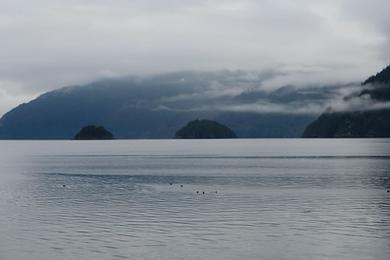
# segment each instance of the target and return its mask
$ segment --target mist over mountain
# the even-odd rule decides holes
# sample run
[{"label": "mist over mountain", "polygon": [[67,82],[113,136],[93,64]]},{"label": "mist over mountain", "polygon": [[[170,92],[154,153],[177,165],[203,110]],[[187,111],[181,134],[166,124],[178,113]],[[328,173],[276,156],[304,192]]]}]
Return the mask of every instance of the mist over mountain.
[{"label": "mist over mountain", "polygon": [[362,83],[364,90],[352,94],[343,98],[350,107],[344,107],[344,111],[331,108],[308,126],[304,132],[303,137],[318,138],[345,137],[390,137],[390,66],[375,75],[370,77]]},{"label": "mist over mountain", "polygon": [[5,114],[0,121],[0,137],[15,139],[51,139],[72,138],[81,127],[92,124],[105,126],[110,129],[117,138],[171,138],[178,129],[187,122],[199,118],[215,120],[233,129],[239,137],[297,137],[301,135],[305,127],[328,106],[343,95],[339,93],[349,92],[353,85],[314,87],[283,86],[270,90],[263,87],[263,82],[273,77],[273,72],[220,71],[212,72],[202,72],[186,71],[146,77],[131,77],[102,80],[85,85],[66,87],[46,93],[28,103],[22,104]]}]

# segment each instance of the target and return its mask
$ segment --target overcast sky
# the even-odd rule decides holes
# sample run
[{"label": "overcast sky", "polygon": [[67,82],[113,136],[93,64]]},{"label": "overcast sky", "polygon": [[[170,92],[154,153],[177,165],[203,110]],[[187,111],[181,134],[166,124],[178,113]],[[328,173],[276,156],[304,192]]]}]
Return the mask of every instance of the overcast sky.
[{"label": "overcast sky", "polygon": [[68,85],[83,83],[101,78],[128,75],[141,75],[184,70],[203,70],[236,69],[260,71],[265,70],[276,71],[278,76],[268,82],[270,88],[285,84],[318,84],[358,82],[390,63],[390,14],[390,1],[386,0],[194,0],[36,0],[0,0],[0,115],[19,103],[26,101],[45,91]]}]

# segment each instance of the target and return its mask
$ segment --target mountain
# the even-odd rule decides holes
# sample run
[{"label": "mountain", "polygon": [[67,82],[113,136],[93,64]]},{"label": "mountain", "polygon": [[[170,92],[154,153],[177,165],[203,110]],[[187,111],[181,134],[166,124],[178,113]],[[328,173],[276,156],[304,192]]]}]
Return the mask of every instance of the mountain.
[{"label": "mountain", "polygon": [[[205,118],[219,122],[234,130],[237,135],[242,138],[273,137],[299,137],[307,125],[316,118],[330,99],[338,95],[338,87],[328,87],[313,89],[303,89],[292,86],[283,86],[272,91],[261,88],[262,81],[268,76],[250,74],[240,71],[221,71],[217,72],[179,72],[141,78],[131,77],[102,80],[85,85],[66,87],[48,92],[29,102],[16,107],[4,115],[0,120],[0,139],[71,139],[85,125],[103,125],[109,129],[116,138],[172,138],[178,129],[194,118]],[[319,104],[318,109],[312,110]]]},{"label": "mountain", "polygon": [[344,98],[347,100],[351,98],[358,99],[363,104],[368,101],[372,104],[378,106],[371,106],[371,108],[356,109],[351,111],[326,112],[308,126],[303,133],[303,137],[310,138],[359,138],[364,137],[369,138],[390,137],[390,110],[388,105],[390,101],[390,65],[376,75],[372,76],[362,83],[364,89],[356,95]]},{"label": "mountain", "polygon": [[375,75],[370,77],[365,81],[364,80],[363,85],[374,84],[380,83],[389,85],[390,83],[390,65],[384,69],[380,72]]},{"label": "mountain", "polygon": [[113,134],[104,128],[105,127],[99,126],[90,125],[85,127],[84,127],[75,135],[74,139],[77,140],[109,140],[114,139]]},{"label": "mountain", "polygon": [[236,134],[229,128],[215,121],[207,120],[196,120],[188,122],[188,124],[176,132],[175,138],[180,139],[210,139],[212,138],[217,139],[226,138],[224,139],[231,138],[237,138]]}]

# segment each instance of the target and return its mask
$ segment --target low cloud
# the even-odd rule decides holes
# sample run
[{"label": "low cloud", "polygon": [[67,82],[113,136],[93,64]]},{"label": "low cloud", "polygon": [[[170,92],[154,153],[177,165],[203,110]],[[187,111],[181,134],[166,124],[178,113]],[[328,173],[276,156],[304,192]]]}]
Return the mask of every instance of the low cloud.
[{"label": "low cloud", "polygon": [[334,100],[331,104],[327,109],[326,111],[329,112],[344,112],[371,111],[385,109],[389,109],[390,107],[390,102],[386,101],[380,101],[372,99],[369,95],[363,95],[361,96],[356,96],[352,98],[340,100]]},{"label": "low cloud", "polygon": [[[390,59],[389,45],[390,25],[388,13],[390,2],[386,0],[317,0],[244,0],[240,1],[230,0],[135,0],[131,1],[121,0],[114,1],[92,0],[85,1],[37,0],[0,0],[0,89],[0,114],[44,92],[64,86],[87,83],[101,78],[133,75],[144,76],[184,70],[197,71],[213,71],[221,69],[251,71],[270,71],[278,75],[256,80],[258,73],[244,74],[248,78],[246,84],[240,79],[244,91],[250,85],[258,82],[259,86],[251,86],[266,91],[272,91],[285,85],[308,86],[342,85],[351,82],[358,82],[387,65]],[[217,96],[234,95],[240,91],[239,86],[224,88],[225,82],[219,82],[222,86],[215,85],[205,95]]]},{"label": "low cloud", "polygon": [[[188,71],[139,77],[110,78],[81,86],[63,88],[55,92],[58,95],[64,95],[82,93],[87,93],[91,90],[99,94],[94,97],[104,103],[104,99],[113,100],[119,99],[121,106],[154,111],[165,110],[180,112],[247,112],[263,114],[277,113],[282,114],[318,115],[326,111],[361,111],[388,108],[390,103],[379,102],[371,99],[370,95],[360,95],[363,89],[371,87],[356,83],[332,85],[283,85],[276,87],[269,83],[280,77],[289,77],[287,72],[281,73],[269,70],[261,72],[247,71],[234,71],[225,70],[212,72]],[[4,90],[0,95],[7,98],[10,96]]]},{"label": "low cloud", "polygon": [[[242,112],[260,113],[305,114],[317,115],[326,111],[331,112],[362,111],[375,110],[389,108],[390,103],[371,99],[370,95],[359,95],[363,90],[371,86],[363,86],[359,83],[342,84],[326,86],[318,85],[301,86],[293,85],[288,85],[270,88],[267,82],[280,76],[281,74],[271,73],[264,77],[254,73],[241,71],[237,72],[226,71],[215,73],[197,73],[196,80],[190,78],[191,73],[187,72],[186,75],[180,76],[180,72],[174,75],[180,79],[172,82],[180,82],[185,84],[169,95],[165,95],[166,89],[158,89],[162,92],[156,96],[161,96],[151,104],[154,104],[153,110],[168,110],[182,112],[187,111],[219,111]],[[168,87],[169,83],[165,84],[160,77],[157,82],[148,82],[157,85],[162,84]]]},{"label": "low cloud", "polygon": [[[221,71],[219,72],[188,72],[169,74],[163,76],[139,79],[140,88],[151,86],[150,90],[154,95],[154,100],[149,99],[142,102],[153,110],[167,110],[180,112],[197,111],[219,111],[265,113],[306,114],[317,115],[331,108],[338,111],[345,110],[353,110],[357,101],[344,99],[347,96],[356,95],[362,91],[363,87],[359,84],[347,84],[327,86],[315,85],[305,86],[287,85],[269,88],[268,81],[281,76],[285,77],[285,73],[281,74],[268,72],[262,73],[239,71]],[[368,110],[368,102],[366,107]]]}]

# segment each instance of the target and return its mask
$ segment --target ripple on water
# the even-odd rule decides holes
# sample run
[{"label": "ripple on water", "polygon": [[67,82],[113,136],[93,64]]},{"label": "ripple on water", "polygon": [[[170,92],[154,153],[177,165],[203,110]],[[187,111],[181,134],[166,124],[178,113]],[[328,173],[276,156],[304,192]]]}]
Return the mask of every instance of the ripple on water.
[{"label": "ripple on water", "polygon": [[[287,148],[279,143],[253,141],[257,146],[250,146],[247,142],[241,154],[225,154],[237,150],[238,143],[217,151],[211,146],[188,155],[164,148],[160,155],[153,151],[138,155],[133,151],[119,151],[117,147],[99,147],[108,154],[94,155],[81,153],[70,156],[72,150],[61,153],[51,149],[52,156],[34,156],[23,160],[23,170],[11,172],[19,178],[3,177],[0,188],[0,258],[17,259],[33,258],[46,259],[119,259],[123,258],[148,259],[162,258],[171,259],[194,258],[219,259],[279,259],[294,256],[298,259],[386,259],[390,257],[390,211],[389,194],[385,191],[390,188],[390,163],[383,145],[366,141],[353,145],[341,140],[337,150],[322,150],[323,142],[314,155],[308,155],[300,147],[309,147],[313,153],[313,140],[306,143],[289,143],[292,147]],[[352,154],[346,154],[347,145]],[[201,152],[214,150],[213,154]],[[289,155],[285,149],[292,149]],[[271,147],[263,149],[265,144]]]}]

